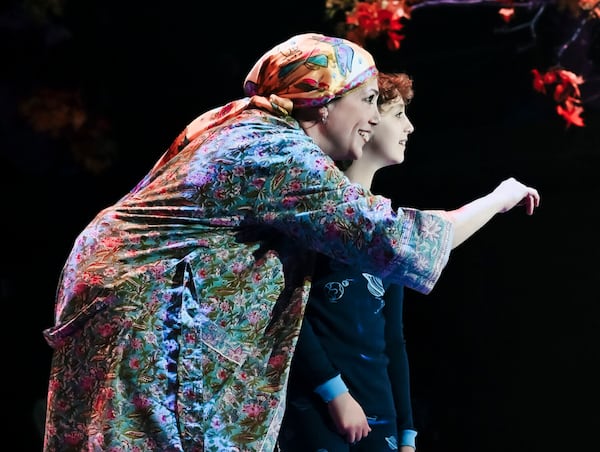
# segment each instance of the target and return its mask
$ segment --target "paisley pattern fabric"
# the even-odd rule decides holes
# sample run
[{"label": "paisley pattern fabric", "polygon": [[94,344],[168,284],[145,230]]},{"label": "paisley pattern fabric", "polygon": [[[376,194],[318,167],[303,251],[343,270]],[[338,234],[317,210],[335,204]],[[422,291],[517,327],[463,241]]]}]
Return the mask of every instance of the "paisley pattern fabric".
[{"label": "paisley pattern fabric", "polygon": [[364,83],[366,79],[378,74],[372,55],[362,47],[348,40],[315,33],[307,33],[294,36],[265,53],[256,63],[245,79],[244,90],[247,95],[267,96],[273,94],[293,101],[294,108],[319,107],[324,105],[334,98]]},{"label": "paisley pattern fabric", "polygon": [[387,199],[373,195],[349,181],[291,118],[282,118],[250,108],[215,130],[201,134],[154,168],[129,194],[99,213],[78,236],[62,272],[56,300],[55,325],[43,333],[54,350],[49,386],[44,451],[273,451],[283,413],[288,373],[310,287],[314,250],[381,278],[387,278],[425,293],[431,290],[447,261],[451,245],[452,225],[441,217],[409,209],[394,211]]}]

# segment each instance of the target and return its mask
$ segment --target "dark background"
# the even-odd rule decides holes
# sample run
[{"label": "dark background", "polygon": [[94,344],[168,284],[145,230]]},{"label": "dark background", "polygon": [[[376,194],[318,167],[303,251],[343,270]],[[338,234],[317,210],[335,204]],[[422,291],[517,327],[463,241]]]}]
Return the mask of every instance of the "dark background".
[{"label": "dark background", "polygon": [[[435,290],[426,296],[407,290],[405,326],[411,363],[419,452],[597,451],[600,422],[597,364],[600,298],[595,287],[599,276],[598,197],[597,171],[600,163],[600,108],[591,88],[598,88],[598,45],[588,40],[570,47],[564,60],[589,78],[584,127],[570,127],[555,113],[553,100],[532,90],[531,69],[550,65],[572,22],[550,11],[537,26],[535,40],[527,29],[507,33],[494,9],[482,6],[420,8],[406,25],[402,49],[391,53],[382,39],[367,43],[382,70],[406,70],[415,80],[415,97],[407,112],[415,126],[403,165],[380,171],[374,187],[402,206],[452,209],[492,190],[502,180],[511,175],[539,190],[543,203],[531,218],[518,209],[496,216],[491,223],[454,251]],[[6,356],[4,363],[5,408],[13,450],[41,450],[41,408],[46,392],[50,354],[41,332],[52,324],[54,295],[59,272],[75,237],[98,210],[113,202],[137,183],[181,129],[201,112],[243,95],[241,85],[248,69],[263,52],[293,34],[307,31],[334,32],[333,25],[323,19],[323,1],[260,1],[249,3],[172,1],[167,3],[89,0],[85,2],[63,2],[64,10],[36,17],[24,2],[8,2],[0,10],[0,49],[2,53],[0,131],[4,252],[0,270]],[[20,107],[43,90],[77,93],[87,119],[85,128],[41,131]],[[519,18],[532,16],[532,11],[521,11]],[[597,26],[585,32],[597,37]]]}]

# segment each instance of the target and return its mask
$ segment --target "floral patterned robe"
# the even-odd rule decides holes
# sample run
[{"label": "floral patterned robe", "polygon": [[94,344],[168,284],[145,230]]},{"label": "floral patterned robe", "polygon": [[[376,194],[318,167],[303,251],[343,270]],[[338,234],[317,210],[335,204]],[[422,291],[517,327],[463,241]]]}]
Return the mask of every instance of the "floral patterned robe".
[{"label": "floral patterned robe", "polygon": [[43,333],[54,350],[50,375],[44,451],[273,451],[283,413],[288,372],[310,287],[314,251],[320,252],[424,293],[430,292],[448,259],[453,229],[450,223],[438,216],[409,209],[394,211],[386,198],[375,196],[350,182],[291,118],[282,119],[254,109],[193,141],[155,167],[130,193],[103,211],[79,234],[62,272],[56,298],[55,325]]}]

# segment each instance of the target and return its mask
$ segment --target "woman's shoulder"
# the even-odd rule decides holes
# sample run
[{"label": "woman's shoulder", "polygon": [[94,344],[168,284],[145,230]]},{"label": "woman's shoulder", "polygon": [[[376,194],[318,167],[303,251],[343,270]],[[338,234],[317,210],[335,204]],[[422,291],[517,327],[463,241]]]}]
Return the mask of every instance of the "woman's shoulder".
[{"label": "woman's shoulder", "polygon": [[258,108],[249,108],[241,113],[238,117],[235,125],[239,127],[256,127],[267,130],[271,130],[284,133],[299,134],[304,138],[308,139],[309,138],[300,126],[297,120],[291,116],[279,116]]},{"label": "woman's shoulder", "polygon": [[296,120],[290,116],[284,117],[277,116],[259,109],[249,109],[241,114],[227,126],[222,139],[235,142],[239,147],[243,147],[247,152],[264,154],[275,158],[279,156],[300,163],[302,162],[324,168],[332,168],[336,165],[333,160],[324,153],[312,138],[307,135]]}]

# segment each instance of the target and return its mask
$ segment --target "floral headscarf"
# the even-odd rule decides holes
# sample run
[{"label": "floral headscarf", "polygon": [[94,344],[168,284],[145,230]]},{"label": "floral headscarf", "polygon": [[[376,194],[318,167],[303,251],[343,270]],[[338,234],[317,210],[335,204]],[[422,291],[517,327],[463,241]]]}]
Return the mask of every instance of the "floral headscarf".
[{"label": "floral headscarf", "polygon": [[290,115],[293,108],[318,107],[362,84],[371,77],[378,73],[372,54],[357,44],[342,38],[331,37],[316,33],[306,33],[294,36],[265,53],[255,64],[244,81],[244,92],[248,97],[234,101],[206,112],[191,122],[173,143],[167,152],[156,166],[161,166],[202,133],[225,122],[249,107],[259,107],[281,116]]},{"label": "floral headscarf", "polygon": [[245,79],[244,90],[248,96],[269,96],[273,94],[292,101],[295,108],[323,106],[332,99],[363,83],[368,78],[377,73],[372,55],[363,48],[345,39],[330,37],[314,33],[308,33],[295,36],[275,47],[258,60]]}]

